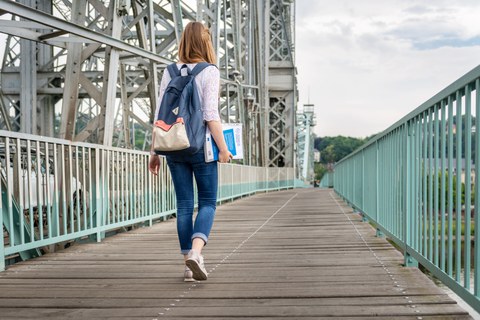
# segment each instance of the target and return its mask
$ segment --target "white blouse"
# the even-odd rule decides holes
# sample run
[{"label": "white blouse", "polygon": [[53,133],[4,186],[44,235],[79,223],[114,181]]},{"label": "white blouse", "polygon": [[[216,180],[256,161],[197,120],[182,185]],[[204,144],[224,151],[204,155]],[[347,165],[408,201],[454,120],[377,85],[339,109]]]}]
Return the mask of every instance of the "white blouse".
[{"label": "white blouse", "polygon": [[[203,117],[205,121],[211,121],[213,120],[220,121],[219,110],[218,112],[219,96],[220,74],[218,68],[214,66],[208,66],[199,73],[195,78],[197,89],[202,107]],[[162,99],[165,91],[171,79],[171,77],[167,69],[164,70],[159,90],[158,104],[155,111],[155,118],[157,117]],[[186,65],[192,70],[196,65],[196,63]],[[177,67],[180,69],[183,64],[177,62]]]}]

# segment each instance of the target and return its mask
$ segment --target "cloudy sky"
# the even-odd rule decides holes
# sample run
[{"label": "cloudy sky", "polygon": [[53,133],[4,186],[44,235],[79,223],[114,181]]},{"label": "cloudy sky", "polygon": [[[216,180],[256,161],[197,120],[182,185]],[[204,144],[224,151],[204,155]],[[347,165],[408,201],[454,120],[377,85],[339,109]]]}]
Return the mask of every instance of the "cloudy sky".
[{"label": "cloudy sky", "polygon": [[473,0],[296,0],[296,64],[298,69],[299,97],[300,106],[309,101],[315,105],[317,120],[315,131],[318,136],[345,135],[357,137],[365,137],[382,131],[461,76],[480,64],[480,1]]}]

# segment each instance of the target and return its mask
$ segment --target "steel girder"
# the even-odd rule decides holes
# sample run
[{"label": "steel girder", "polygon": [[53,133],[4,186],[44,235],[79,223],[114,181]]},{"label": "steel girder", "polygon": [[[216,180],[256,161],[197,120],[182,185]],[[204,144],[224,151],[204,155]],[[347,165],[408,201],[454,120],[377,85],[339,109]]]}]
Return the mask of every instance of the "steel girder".
[{"label": "steel girder", "polygon": [[314,104],[305,104],[302,113],[297,113],[296,117],[297,125],[297,148],[296,152],[297,156],[297,162],[298,176],[306,181],[311,181],[314,177],[314,151],[313,153],[315,135],[313,133],[313,128],[316,124],[316,117],[314,113]]},{"label": "steel girder", "polygon": [[265,19],[269,24],[268,33],[268,84],[269,100],[267,104],[266,123],[266,128],[265,137],[268,137],[266,145],[268,157],[267,165],[280,167],[285,166],[292,167],[296,165],[295,148],[295,138],[296,134],[295,125],[295,117],[297,106],[297,96],[296,69],[294,63],[293,41],[294,1],[270,0]]},{"label": "steel girder", "polygon": [[[292,50],[293,32],[291,23],[293,2],[283,1],[227,0],[199,0],[195,1],[165,0],[113,0],[109,1],[91,0],[22,0],[22,2],[0,1],[1,32],[8,34],[1,73],[0,108],[0,126],[5,129],[138,149],[148,149],[153,115],[157,102],[157,89],[164,66],[176,58],[177,44],[185,23],[196,20],[204,22],[211,30],[221,74],[220,110],[224,122],[243,122],[246,154],[244,164],[278,166],[293,165],[293,123],[296,105],[296,88]],[[276,85],[285,81],[286,72],[288,86]]]}]

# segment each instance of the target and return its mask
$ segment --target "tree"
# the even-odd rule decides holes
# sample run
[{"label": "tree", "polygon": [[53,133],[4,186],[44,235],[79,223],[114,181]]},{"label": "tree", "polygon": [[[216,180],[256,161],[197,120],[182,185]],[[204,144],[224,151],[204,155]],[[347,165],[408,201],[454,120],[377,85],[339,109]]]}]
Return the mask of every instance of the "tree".
[{"label": "tree", "polygon": [[320,137],[315,139],[315,148],[321,152],[321,158],[320,162],[324,164],[333,163],[337,162],[355,150],[367,141],[365,139],[348,137],[340,136],[334,137]]},{"label": "tree", "polygon": [[316,149],[320,151],[321,155],[320,163],[315,163],[315,177],[317,180],[321,180],[325,173],[329,171],[328,165],[332,164],[337,162],[355,150],[367,141],[366,139],[353,138],[351,137],[338,136],[334,137],[320,137],[315,139],[314,144]]},{"label": "tree", "polygon": [[323,164],[319,163],[315,163],[314,165],[315,179],[316,180],[320,181],[323,177],[324,175],[327,171],[327,169]]}]

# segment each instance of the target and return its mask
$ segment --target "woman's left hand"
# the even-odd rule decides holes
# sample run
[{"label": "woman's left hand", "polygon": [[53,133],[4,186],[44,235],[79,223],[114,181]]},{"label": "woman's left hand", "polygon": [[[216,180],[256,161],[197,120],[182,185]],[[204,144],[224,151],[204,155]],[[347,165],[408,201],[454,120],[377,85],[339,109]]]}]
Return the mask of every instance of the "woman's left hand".
[{"label": "woman's left hand", "polygon": [[218,160],[218,162],[222,163],[226,163],[231,161],[230,160],[234,157],[233,156],[228,150],[223,150],[225,151],[219,151]]},{"label": "woman's left hand", "polygon": [[155,175],[158,175],[160,164],[160,159],[158,155],[151,155],[150,158],[148,167],[150,172]]}]

